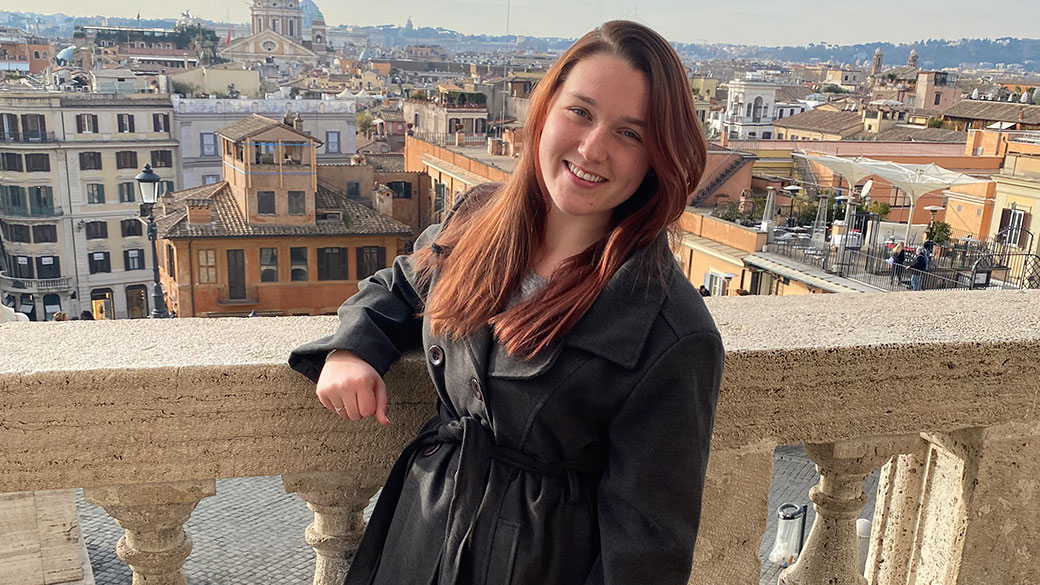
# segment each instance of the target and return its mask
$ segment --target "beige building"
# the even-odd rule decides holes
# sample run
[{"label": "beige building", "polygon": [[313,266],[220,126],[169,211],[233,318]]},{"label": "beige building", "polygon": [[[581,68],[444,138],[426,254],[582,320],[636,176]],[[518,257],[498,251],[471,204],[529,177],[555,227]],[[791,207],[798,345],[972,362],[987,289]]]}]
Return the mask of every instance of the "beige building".
[{"label": "beige building", "polygon": [[[239,64],[229,64],[210,67],[201,67],[169,75],[170,90],[174,93],[185,93],[185,97],[199,96],[203,94],[211,95],[228,94],[231,86],[242,96],[260,98],[264,97],[261,92],[259,71],[245,68]],[[180,92],[177,88],[184,88],[189,92]]]},{"label": "beige building", "polygon": [[179,162],[178,144],[171,134],[172,110],[168,96],[24,93],[0,95],[0,126],[2,173],[0,177],[0,221],[3,225],[4,258],[0,279],[0,300],[38,320],[50,319],[57,310],[77,314],[86,309],[96,318],[145,318],[150,311],[151,251],[139,214],[140,192],[134,178],[147,163],[163,178],[163,190],[173,191],[175,170]]}]

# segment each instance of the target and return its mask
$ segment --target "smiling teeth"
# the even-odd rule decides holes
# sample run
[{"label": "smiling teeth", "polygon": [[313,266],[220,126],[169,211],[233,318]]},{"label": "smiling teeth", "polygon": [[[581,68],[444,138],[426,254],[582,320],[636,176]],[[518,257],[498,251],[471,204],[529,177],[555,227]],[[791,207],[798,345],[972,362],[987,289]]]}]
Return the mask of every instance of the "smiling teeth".
[{"label": "smiling teeth", "polygon": [[596,183],[605,181],[606,179],[602,177],[585,172],[580,169],[567,161],[567,165],[570,171],[580,178],[590,182],[594,182]]}]

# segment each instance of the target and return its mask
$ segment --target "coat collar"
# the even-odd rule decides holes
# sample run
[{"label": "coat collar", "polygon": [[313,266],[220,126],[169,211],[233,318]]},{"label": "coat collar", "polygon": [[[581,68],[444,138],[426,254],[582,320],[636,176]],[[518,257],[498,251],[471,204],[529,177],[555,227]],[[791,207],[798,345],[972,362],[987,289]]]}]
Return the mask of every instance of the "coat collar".
[{"label": "coat collar", "polygon": [[650,332],[666,296],[667,286],[675,275],[670,263],[665,264],[664,284],[657,271],[655,255],[668,253],[667,234],[662,234],[652,244],[635,252],[615,273],[586,313],[565,338],[529,360],[514,359],[499,360],[488,375],[502,378],[528,378],[541,374],[554,364],[563,346],[580,349],[630,369],[636,367]]}]

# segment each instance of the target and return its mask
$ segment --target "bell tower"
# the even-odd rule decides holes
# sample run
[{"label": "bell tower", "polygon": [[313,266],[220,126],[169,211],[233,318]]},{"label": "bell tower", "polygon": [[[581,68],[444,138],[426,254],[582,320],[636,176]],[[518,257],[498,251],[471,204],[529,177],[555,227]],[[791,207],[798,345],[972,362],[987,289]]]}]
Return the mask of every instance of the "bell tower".
[{"label": "bell tower", "polygon": [[299,43],[302,39],[302,10],[298,0],[253,0],[251,8],[251,20],[252,34],[257,34],[266,30],[270,30]]}]

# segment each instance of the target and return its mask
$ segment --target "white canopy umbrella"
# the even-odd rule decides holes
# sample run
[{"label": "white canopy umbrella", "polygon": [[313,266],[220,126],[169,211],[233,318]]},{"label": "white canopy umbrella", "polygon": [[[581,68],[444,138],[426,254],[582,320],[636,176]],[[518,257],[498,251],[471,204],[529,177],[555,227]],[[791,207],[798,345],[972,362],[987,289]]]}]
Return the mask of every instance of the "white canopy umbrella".
[{"label": "white canopy umbrella", "polygon": [[884,179],[905,192],[910,196],[912,204],[907,223],[906,239],[909,239],[911,221],[918,201],[922,195],[939,190],[945,190],[957,185],[986,182],[990,179],[977,178],[943,168],[934,164],[907,164],[876,160],[860,157],[849,159],[832,156],[795,155],[825,166],[849,181],[851,185],[868,176],[874,176]]}]

